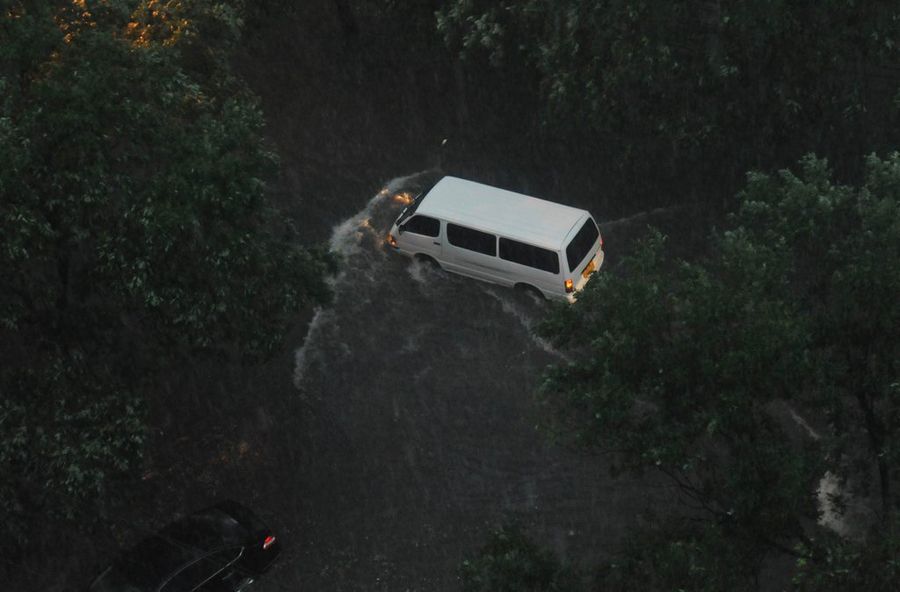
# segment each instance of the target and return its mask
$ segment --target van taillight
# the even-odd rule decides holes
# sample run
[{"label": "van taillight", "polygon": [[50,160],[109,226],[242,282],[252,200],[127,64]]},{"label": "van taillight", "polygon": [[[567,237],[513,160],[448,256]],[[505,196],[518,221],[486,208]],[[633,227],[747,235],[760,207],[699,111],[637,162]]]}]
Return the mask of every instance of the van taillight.
[{"label": "van taillight", "polygon": [[268,535],[265,539],[262,546],[263,550],[266,550],[274,544],[276,540],[276,537],[272,535]]},{"label": "van taillight", "polygon": [[565,280],[565,292],[570,293],[574,292],[574,283],[572,279],[569,279]]}]

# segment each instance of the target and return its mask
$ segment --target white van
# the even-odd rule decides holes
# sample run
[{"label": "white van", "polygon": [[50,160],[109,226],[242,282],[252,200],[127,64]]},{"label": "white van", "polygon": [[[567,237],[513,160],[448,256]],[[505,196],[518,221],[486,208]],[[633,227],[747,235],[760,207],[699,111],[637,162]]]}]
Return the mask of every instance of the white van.
[{"label": "white van", "polygon": [[574,294],[585,286],[592,273],[601,267],[604,258],[602,238],[590,212],[446,175],[429,190],[419,195],[404,209],[391,228],[386,242],[396,250],[411,257],[432,261],[448,271],[502,285],[536,291],[545,297],[574,301]]}]

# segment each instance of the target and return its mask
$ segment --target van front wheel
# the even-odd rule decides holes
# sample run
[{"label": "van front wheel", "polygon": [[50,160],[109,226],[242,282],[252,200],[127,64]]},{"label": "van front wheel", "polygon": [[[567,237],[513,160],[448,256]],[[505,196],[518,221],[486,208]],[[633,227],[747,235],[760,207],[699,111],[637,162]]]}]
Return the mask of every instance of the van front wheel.
[{"label": "van front wheel", "polygon": [[434,258],[430,256],[425,254],[420,253],[415,255],[415,260],[419,262],[427,265],[434,269],[438,270],[442,269],[440,265]]}]

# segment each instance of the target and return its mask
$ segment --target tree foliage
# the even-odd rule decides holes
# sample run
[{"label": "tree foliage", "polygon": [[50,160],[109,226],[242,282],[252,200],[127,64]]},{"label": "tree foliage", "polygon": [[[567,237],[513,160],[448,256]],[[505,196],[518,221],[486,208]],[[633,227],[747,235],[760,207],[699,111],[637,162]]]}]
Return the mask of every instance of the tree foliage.
[{"label": "tree foliage", "polygon": [[890,592],[895,590],[900,577],[900,523],[896,512],[891,519],[877,526],[873,535],[864,541],[845,540],[835,535],[829,535],[818,542],[820,552],[815,561],[799,560],[797,572],[793,579],[796,590],[803,592],[841,592],[847,590],[864,590],[872,592]]},{"label": "tree foliage", "polygon": [[896,145],[897,97],[900,75],[895,65],[900,51],[900,8],[891,1],[714,2],[690,0],[660,3],[631,0],[532,0],[520,1],[454,0],[438,11],[438,28],[451,48],[467,56],[486,55],[500,69],[525,62],[540,76],[545,123],[570,139],[599,146],[600,154],[611,154],[632,188],[645,185],[647,191],[669,190],[674,182],[682,193],[695,191],[713,200],[722,184],[736,187],[745,169],[779,166],[812,149],[829,156],[844,171],[858,171],[858,155],[867,151],[889,149]]},{"label": "tree foliage", "polygon": [[571,310],[561,310],[545,326],[545,334],[559,342],[591,344],[575,364],[557,367],[546,376],[545,388],[564,411],[562,429],[571,432],[584,444],[620,453],[630,467],[655,467],[676,480],[698,509],[708,513],[725,527],[761,540],[790,541],[799,533],[799,518],[815,516],[816,508],[810,490],[818,469],[811,455],[797,452],[769,411],[771,402],[788,396],[803,362],[804,328],[796,316],[796,310],[773,296],[779,262],[773,253],[756,251],[740,234],[731,235],[715,268],[682,262],[670,268],[664,260],[664,239],[657,233],[622,263],[628,275],[600,274]]},{"label": "tree foliage", "polygon": [[600,590],[614,592],[641,592],[649,590],[686,590],[705,592],[753,590],[754,571],[758,566],[745,554],[754,550],[724,544],[725,536],[717,526],[708,524],[699,526],[686,521],[675,521],[665,524],[635,526],[615,555],[590,573],[580,571],[572,565],[565,563],[550,549],[536,543],[517,525],[509,525],[493,530],[476,557],[464,560],[459,568],[464,592],[575,592],[587,590]]},{"label": "tree foliage", "polygon": [[809,345],[813,358],[812,388],[796,397],[826,411],[833,434],[831,456],[858,456],[864,452],[876,466],[883,513],[888,514],[897,508],[892,486],[897,477],[900,400],[898,390],[900,354],[900,252],[900,155],[893,153],[884,161],[871,154],[866,160],[866,181],[861,189],[832,185],[825,161],[805,158],[799,176],[786,171],[775,177],[752,174],[743,196],[739,220],[754,243],[780,243],[791,266],[786,277],[791,290],[781,298],[792,298],[803,306],[803,315],[810,326]]},{"label": "tree foliage", "polygon": [[[717,236],[709,256],[697,262],[668,261],[663,237],[655,233],[622,263],[620,273],[599,274],[572,307],[558,309],[543,326],[544,335],[577,351],[574,363],[554,367],[543,384],[547,405],[555,411],[556,429],[588,446],[616,452],[629,467],[654,467],[674,479],[693,506],[731,540],[763,552],[774,547],[789,552],[800,541],[810,562],[822,557],[808,526],[817,515],[816,486],[825,469],[844,476],[862,466],[862,477],[874,473],[881,495],[882,514],[889,518],[898,512],[895,497],[900,329],[900,197],[897,193],[900,157],[896,152],[885,159],[867,157],[867,176],[861,189],[833,184],[825,161],[809,156],[800,161],[800,173],[751,174],[730,230]],[[809,410],[827,420],[825,428],[813,438],[786,411]]]},{"label": "tree foliage", "polygon": [[53,1],[3,0],[0,6],[0,274],[4,278],[0,298],[0,425],[0,472],[5,526],[14,528],[23,509],[77,512],[85,499],[100,495],[109,476],[136,466],[143,437],[142,395],[164,365],[201,353],[217,352],[235,359],[260,359],[276,349],[295,311],[305,303],[326,301],[330,293],[321,278],[332,264],[329,256],[303,248],[286,220],[266,203],[265,180],[277,163],[262,137],[263,119],[255,99],[229,71],[227,57],[241,27],[239,4],[210,1],[108,0]]},{"label": "tree foliage", "polygon": [[693,525],[685,521],[674,521],[662,525],[638,527],[630,534],[621,550],[614,559],[603,564],[597,572],[595,589],[612,592],[641,592],[649,590],[689,590],[693,592],[717,592],[725,590],[735,592],[755,590],[754,577],[759,557],[755,549],[743,548],[728,540],[722,529],[713,524]]},{"label": "tree foliage", "polygon": [[464,560],[460,568],[463,592],[573,592],[584,589],[579,577],[570,567],[563,564],[551,551],[533,543],[517,525],[501,526],[491,532],[487,542],[476,558]]}]

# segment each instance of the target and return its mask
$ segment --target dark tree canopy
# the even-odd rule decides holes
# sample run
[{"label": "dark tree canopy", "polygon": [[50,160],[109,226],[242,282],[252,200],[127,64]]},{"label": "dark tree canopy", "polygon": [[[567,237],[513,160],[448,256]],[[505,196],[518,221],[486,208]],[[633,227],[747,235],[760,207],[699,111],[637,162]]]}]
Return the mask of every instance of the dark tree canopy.
[{"label": "dark tree canopy", "polygon": [[165,365],[192,356],[215,353],[234,359],[261,359],[275,350],[299,307],[326,301],[330,294],[322,277],[331,265],[330,258],[302,247],[286,219],[266,203],[265,182],[277,163],[262,137],[263,120],[255,99],[229,71],[227,56],[242,23],[234,3],[205,1],[107,0],[55,1],[1,0],[0,9],[0,299],[0,492],[6,540],[23,540],[22,517],[49,509],[66,515],[81,511],[87,498],[101,498],[109,477],[136,467],[144,437],[142,396]]},{"label": "dark tree canopy", "polygon": [[900,6],[888,0],[856,2],[806,0],[801,2],[680,0],[669,2],[622,0],[455,0],[438,11],[438,28],[451,48],[471,58],[486,55],[501,73],[512,65],[526,64],[539,76],[547,128],[591,149],[600,159],[612,159],[630,192],[669,192],[674,185],[680,196],[695,194],[710,200],[721,199],[738,185],[745,170],[783,166],[811,150],[829,157],[843,175],[860,172],[859,154],[893,149],[897,144],[898,105],[895,100],[900,83]]},{"label": "dark tree canopy", "polygon": [[[476,70],[492,65],[499,73],[527,68],[539,81],[544,137],[561,136],[605,169],[603,182],[625,198],[639,201],[695,199],[737,211],[700,261],[671,261],[663,235],[653,234],[613,272],[600,273],[573,307],[558,309],[543,326],[544,335],[572,349],[575,362],[553,368],[544,378],[545,401],[558,433],[592,448],[614,452],[626,466],[655,468],[670,476],[712,530],[684,532],[682,554],[656,546],[631,563],[638,571],[610,571],[641,581],[640,566],[681,558],[702,563],[714,537],[741,548],[751,567],[773,549],[801,556],[803,587],[861,585],[888,590],[894,571],[886,558],[896,546],[900,333],[900,219],[897,190],[900,156],[859,158],[861,154],[890,152],[898,146],[900,7],[894,2],[760,2],[545,0],[508,1],[457,0],[437,12],[437,25],[448,46]],[[824,536],[813,526],[820,509],[815,493],[825,470],[842,480],[846,491],[878,500],[882,520],[864,544]],[[734,209],[727,198],[739,190],[746,170],[775,170],[811,151],[826,157],[838,173],[833,175],[824,158],[804,157],[796,173],[750,174]],[[791,417],[816,417],[812,434]],[[695,586],[677,577],[666,586]]]},{"label": "dark tree canopy", "polygon": [[[874,526],[873,540],[895,541],[897,467],[900,350],[900,153],[885,158],[867,157],[865,183],[859,188],[833,184],[825,162],[809,156],[800,163],[800,173],[751,174],[729,229],[716,238],[708,256],[694,263],[667,260],[664,236],[654,234],[614,272],[603,273],[590,283],[574,306],[558,308],[543,326],[543,335],[575,351],[574,363],[557,366],[547,374],[543,390],[560,434],[592,447],[617,453],[627,466],[658,469],[673,479],[696,511],[743,548],[756,549],[757,559],[772,549],[798,554],[812,566],[822,565],[828,545],[815,542],[818,530],[810,527],[820,510],[816,498],[817,483],[826,470],[846,478],[855,495],[865,495],[870,482],[879,493],[882,521]],[[823,418],[815,438],[793,416],[799,412]]]},{"label": "dark tree canopy", "polygon": [[550,551],[535,544],[528,538],[517,524],[500,526],[491,532],[486,543],[476,557],[464,560],[460,569],[463,592],[575,592],[584,588],[578,575],[571,567],[564,564]]}]

